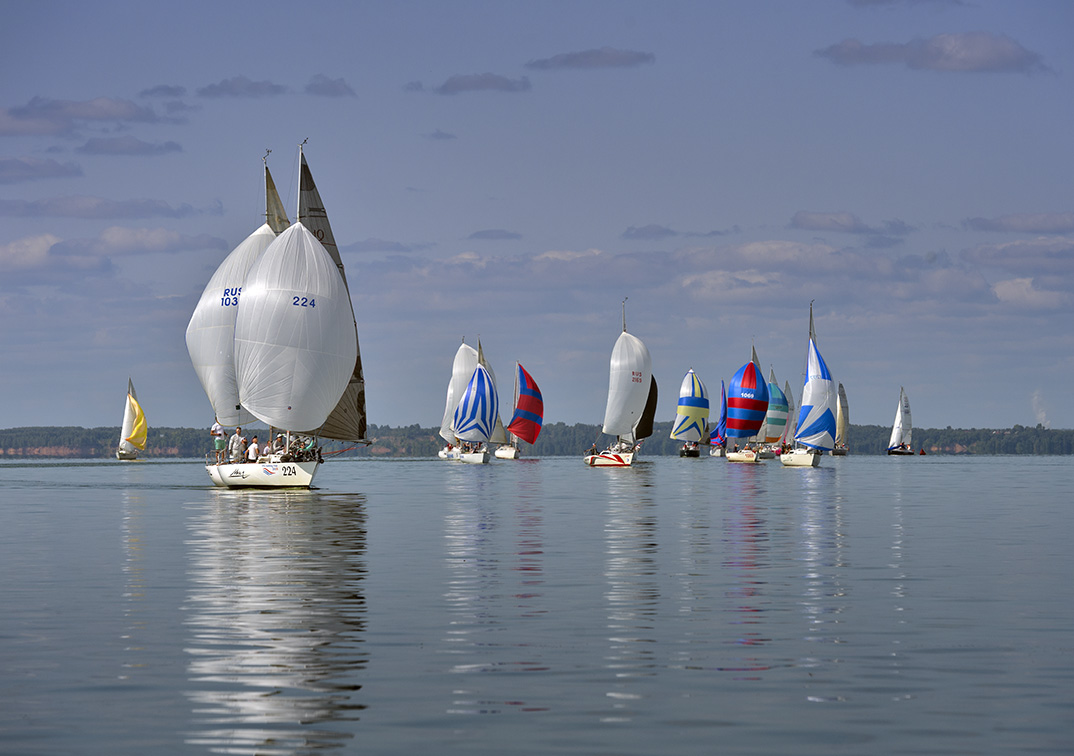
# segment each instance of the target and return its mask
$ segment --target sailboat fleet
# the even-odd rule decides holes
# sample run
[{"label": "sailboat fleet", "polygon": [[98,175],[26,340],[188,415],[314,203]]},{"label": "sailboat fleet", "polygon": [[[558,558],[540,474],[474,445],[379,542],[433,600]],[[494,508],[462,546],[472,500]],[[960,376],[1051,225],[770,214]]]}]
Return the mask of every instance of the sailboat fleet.
[{"label": "sailboat fleet", "polygon": [[[320,442],[326,439],[367,443],[364,380],[356,319],[345,272],[323,204],[300,145],[300,183],[295,224],[289,222],[264,156],[265,220],[221,262],[206,286],[187,327],[186,340],[191,361],[220,424],[235,427],[237,438],[243,425],[260,420],[285,441],[265,444],[256,457],[236,456],[233,449],[205,465],[212,484],[225,487],[310,487],[322,460]],[[781,389],[773,367],[766,381],[755,349],[727,384],[721,379],[717,420],[710,424],[710,400],[704,381],[691,367],[683,377],[670,438],[682,442],[679,453],[682,457],[725,456],[728,462],[754,464],[777,456],[785,467],[816,467],[823,452],[846,456],[849,409],[844,386],[834,380],[818,348],[811,302],[804,382],[798,407],[789,382]],[[534,377],[516,361],[510,421],[503,424],[495,374],[479,341],[475,349],[463,340],[454,356],[440,429],[442,459],[485,465],[491,458],[513,460],[523,456],[521,443],[536,444],[545,416],[543,397]],[[611,351],[607,400],[601,431],[613,440],[594,445],[582,456],[586,467],[633,467],[645,439],[652,435],[658,394],[650,353],[642,340],[627,330],[624,298],[621,331]],[[134,459],[146,443],[145,417],[130,381],[117,459]],[[895,455],[912,454],[909,402],[902,388],[887,453]]]}]

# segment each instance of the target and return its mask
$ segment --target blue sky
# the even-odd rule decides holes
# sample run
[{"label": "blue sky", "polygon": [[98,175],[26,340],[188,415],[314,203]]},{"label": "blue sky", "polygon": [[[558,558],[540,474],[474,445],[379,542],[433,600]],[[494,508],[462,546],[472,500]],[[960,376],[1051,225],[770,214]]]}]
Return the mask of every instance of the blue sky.
[{"label": "blue sky", "polygon": [[146,3],[8,3],[0,33],[0,384],[0,425],[119,425],[127,376],[132,376],[152,426],[203,426],[213,418],[185,351],[184,330],[202,289],[220,260],[263,221],[261,157],[270,148],[269,165],[287,208],[295,207],[297,146],[302,140],[344,257],[358,321],[372,424],[437,426],[458,341],[482,342],[509,404],[511,365],[520,360],[543,389],[547,421],[600,423],[606,398],[608,361],[626,296],[628,329],[648,345],[662,393],[658,419],[672,420],[679,382],[692,367],[715,395],[756,346],[761,364],[800,391],[812,299],[821,353],[849,395],[852,422],[890,424],[902,384],[920,427],[1074,426],[1068,392],[1074,369],[1074,158],[1073,3],[934,0],[793,2],[593,2]]}]

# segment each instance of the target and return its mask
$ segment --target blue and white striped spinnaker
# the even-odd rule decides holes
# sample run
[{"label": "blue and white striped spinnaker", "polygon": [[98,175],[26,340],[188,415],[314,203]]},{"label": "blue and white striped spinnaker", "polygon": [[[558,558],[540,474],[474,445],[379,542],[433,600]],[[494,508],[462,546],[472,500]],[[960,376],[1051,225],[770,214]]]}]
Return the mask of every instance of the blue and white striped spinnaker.
[{"label": "blue and white striped spinnaker", "polygon": [[483,365],[478,365],[471,378],[455,411],[452,425],[455,436],[461,440],[473,442],[488,442],[492,436],[499,414],[498,399],[493,381],[487,369]]},{"label": "blue and white striped spinnaker", "polygon": [[691,368],[685,376],[681,385],[675,420],[670,435],[671,439],[689,442],[697,442],[708,435],[707,422],[710,412],[710,403],[705,385]]},{"label": "blue and white striped spinnaker", "polygon": [[806,375],[795,440],[799,445],[824,451],[833,449],[836,426],[837,389],[826,364],[817,348],[811,305],[810,312],[810,334],[807,357]]}]

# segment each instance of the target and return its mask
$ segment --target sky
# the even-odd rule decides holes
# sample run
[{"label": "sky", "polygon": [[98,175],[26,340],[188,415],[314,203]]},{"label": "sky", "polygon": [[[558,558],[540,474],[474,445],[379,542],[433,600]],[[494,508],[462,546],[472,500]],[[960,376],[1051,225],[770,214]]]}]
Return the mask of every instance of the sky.
[{"label": "sky", "polygon": [[918,427],[1005,428],[1016,424],[1074,428],[1074,408],[1065,400],[1074,372],[1074,46],[1074,5],[1064,0],[819,0],[815,2],[454,1],[450,2],[5,2],[0,54],[0,426],[119,426],[130,376],[152,427],[208,427],[214,417],[185,350],[185,329],[202,289],[228,252],[264,221],[263,155],[293,220],[300,141],[329,215],[350,282],[367,384],[371,424],[439,426],[454,353],[462,340],[481,344],[510,405],[513,362],[522,362],[543,391],[547,422],[600,423],[605,410],[610,352],[623,324],[649,347],[661,395],[657,420],[672,420],[682,376],[693,367],[714,397],[756,347],[761,367],[801,392],[812,301],[819,350],[848,395],[852,423],[889,425],[904,386]]}]

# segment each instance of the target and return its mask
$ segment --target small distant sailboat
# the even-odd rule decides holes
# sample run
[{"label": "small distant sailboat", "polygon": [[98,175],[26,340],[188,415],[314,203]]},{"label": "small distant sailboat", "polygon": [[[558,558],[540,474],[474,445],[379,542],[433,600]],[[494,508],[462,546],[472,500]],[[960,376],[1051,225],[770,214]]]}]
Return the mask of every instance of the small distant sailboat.
[{"label": "small distant sailboat", "polygon": [[831,456],[846,456],[848,453],[847,438],[847,432],[849,424],[849,409],[846,394],[842,383],[838,383],[838,399],[836,421],[835,447],[831,451]]},{"label": "small distant sailboat", "polygon": [[794,438],[796,445],[793,450],[783,452],[780,456],[781,463],[786,466],[805,467],[817,467],[822,452],[831,450],[834,446],[836,402],[836,391],[830,372],[817,347],[811,301],[810,308],[809,335],[806,364],[806,374],[796,432]]},{"label": "small distant sailboat", "polygon": [[[766,417],[769,401],[768,389],[756,359],[756,351],[753,349],[753,357],[735,373],[728,388],[727,403],[727,439],[749,439],[757,435]],[[756,450],[747,442],[743,449],[735,448],[726,452],[725,456],[729,462],[758,463],[761,458]]]},{"label": "small distant sailboat", "polygon": [[605,416],[602,428],[603,433],[617,437],[615,443],[599,454],[594,446],[584,457],[584,464],[593,467],[628,467],[632,465],[640,449],[640,442],[652,434],[657,401],[657,385],[651,371],[651,357],[644,343],[626,330],[624,299],[623,310],[623,330],[614,345],[610,360],[609,389]]},{"label": "small distant sailboat", "polygon": [[137,398],[132,381],[129,377],[127,395],[124,407],[124,413],[118,448],[116,454],[117,460],[126,461],[137,459],[138,451],[142,451],[146,448],[147,434],[147,421],[143,410]]},{"label": "small distant sailboat", "polygon": [[721,378],[721,404],[720,415],[716,425],[710,433],[709,444],[710,442],[709,455],[713,457],[721,457],[725,455],[725,451],[727,438],[727,402],[725,385]]},{"label": "small distant sailboat", "polygon": [[910,405],[903,387],[900,387],[900,395],[887,450],[888,455],[910,456],[914,454],[912,447],[912,422]]},{"label": "small distant sailboat", "polygon": [[670,439],[684,441],[679,453],[679,457],[700,457],[700,442],[708,437],[708,427],[707,423],[710,411],[709,399],[705,385],[691,367],[686,374],[681,385],[675,420],[670,435]]},{"label": "small distant sailboat", "polygon": [[534,445],[541,430],[543,422],[543,398],[538,385],[522,365],[516,362],[513,415],[506,429],[511,436],[510,444],[498,447],[494,456],[504,459],[518,459],[521,455],[518,445],[519,440]]}]

